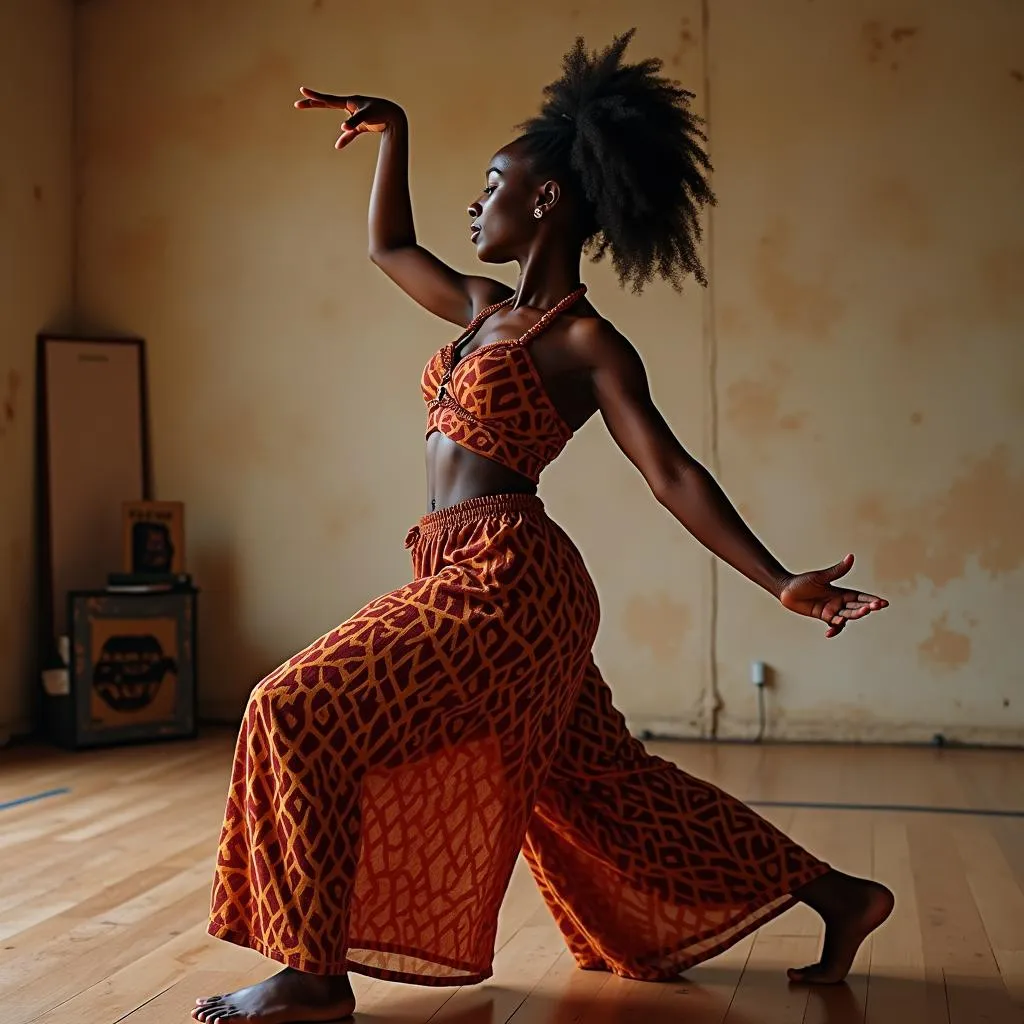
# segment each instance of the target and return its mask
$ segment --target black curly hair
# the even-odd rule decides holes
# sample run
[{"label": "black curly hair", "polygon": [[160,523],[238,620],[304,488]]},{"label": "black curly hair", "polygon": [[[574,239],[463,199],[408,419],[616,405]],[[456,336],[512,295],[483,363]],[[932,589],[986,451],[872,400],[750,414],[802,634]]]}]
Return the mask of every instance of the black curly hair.
[{"label": "black curly hair", "polygon": [[620,283],[639,293],[657,274],[679,290],[686,275],[691,274],[704,286],[708,282],[697,250],[701,237],[699,207],[716,202],[706,177],[712,166],[700,143],[707,142],[702,119],[688,108],[694,94],[660,75],[662,61],[653,58],[626,65],[621,60],[635,28],[617,37],[603,52],[588,55],[581,37],[563,59],[563,77],[545,87],[541,113],[516,127],[535,173],[574,182],[583,208],[583,247],[595,262],[609,252]]}]

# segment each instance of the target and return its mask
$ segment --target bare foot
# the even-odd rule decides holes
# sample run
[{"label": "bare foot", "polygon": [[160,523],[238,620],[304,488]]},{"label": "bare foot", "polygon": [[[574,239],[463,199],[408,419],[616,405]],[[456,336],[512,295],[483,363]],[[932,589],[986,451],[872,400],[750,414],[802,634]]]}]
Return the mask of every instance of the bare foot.
[{"label": "bare foot", "polygon": [[199,999],[190,1016],[201,1022],[234,1022],[238,1024],[295,1024],[302,1022],[335,1022],[351,1016],[355,1009],[355,999],[347,975],[321,976],[286,968],[277,974],[257,984],[229,994]]},{"label": "bare foot", "polygon": [[849,972],[859,948],[867,936],[888,918],[894,906],[894,896],[887,888],[875,882],[852,877],[833,870],[797,892],[796,896],[820,914],[825,922],[825,935],[821,959],[817,964],[790,970],[788,976],[792,982],[818,984],[835,984],[844,980]]}]

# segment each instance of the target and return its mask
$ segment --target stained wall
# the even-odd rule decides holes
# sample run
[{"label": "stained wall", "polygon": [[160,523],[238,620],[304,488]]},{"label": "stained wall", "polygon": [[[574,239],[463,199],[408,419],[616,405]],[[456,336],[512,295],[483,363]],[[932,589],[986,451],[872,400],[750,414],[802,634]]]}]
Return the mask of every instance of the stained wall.
[{"label": "stained wall", "polygon": [[66,329],[71,323],[74,251],[72,227],[73,11],[70,0],[5,0],[0,6],[0,307],[0,741],[29,729],[33,677],[35,572],[33,510],[34,392],[35,337],[39,331]]},{"label": "stained wall", "polygon": [[1017,523],[1024,505],[1024,222],[1024,77],[1021,6],[996,0],[950,5],[799,0],[521,5],[497,13],[469,3],[394,3],[353,14],[340,0],[152,4],[94,0],[79,9],[76,174],[82,196],[76,235],[79,312],[86,325],[141,333],[148,340],[157,496],[187,502],[189,562],[202,588],[202,712],[235,720],[253,682],[283,659],[409,574],[401,538],[424,504],[420,365],[452,330],[415,307],[366,259],[365,216],[377,145],[369,138],[335,153],[333,113],[293,111],[297,86],[388,95],[407,106],[411,119],[414,198],[420,240],[461,269],[473,266],[464,207],[477,194],[488,158],[533,109],[577,31],[595,45],[635,23],[634,55],[656,55],[695,92],[708,120],[719,205],[706,225],[711,290],[654,288],[640,298],[620,292],[607,266],[585,271],[595,303],[644,353],[657,402],[686,445],[711,467],[765,541],[795,570],[820,567],[855,552],[854,586],[890,596],[893,608],[832,641],[705,554],[659,506],[598,423],[587,425],[543,482],[542,495],[581,547],[601,590],[604,617],[597,656],[634,726],[686,735],[753,736],[759,716],[748,662],[761,658],[772,668],[768,730],[773,737],[920,741],[940,731],[952,739],[1019,742],[1024,724],[1014,630],[1024,599],[1024,546]]}]

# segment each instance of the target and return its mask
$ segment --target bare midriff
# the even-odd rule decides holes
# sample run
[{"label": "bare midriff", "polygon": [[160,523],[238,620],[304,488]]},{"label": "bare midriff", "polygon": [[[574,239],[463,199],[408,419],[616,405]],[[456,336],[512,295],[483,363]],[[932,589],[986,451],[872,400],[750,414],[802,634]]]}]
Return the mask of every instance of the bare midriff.
[{"label": "bare midriff", "polygon": [[488,458],[467,450],[437,431],[426,438],[427,512],[441,509],[475,497],[508,493],[536,493],[537,489],[530,479]]}]

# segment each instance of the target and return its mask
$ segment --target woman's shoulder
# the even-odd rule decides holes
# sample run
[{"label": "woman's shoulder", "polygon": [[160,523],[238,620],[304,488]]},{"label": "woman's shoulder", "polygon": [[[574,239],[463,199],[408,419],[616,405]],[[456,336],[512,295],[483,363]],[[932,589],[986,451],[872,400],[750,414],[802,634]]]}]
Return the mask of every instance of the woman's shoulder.
[{"label": "woman's shoulder", "polygon": [[582,309],[568,318],[565,326],[567,344],[581,360],[590,363],[603,362],[609,358],[620,357],[635,352],[630,342],[609,319],[603,316],[587,303],[587,308]]}]

